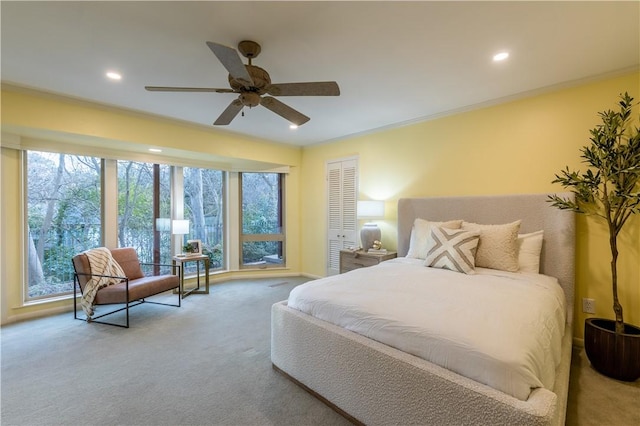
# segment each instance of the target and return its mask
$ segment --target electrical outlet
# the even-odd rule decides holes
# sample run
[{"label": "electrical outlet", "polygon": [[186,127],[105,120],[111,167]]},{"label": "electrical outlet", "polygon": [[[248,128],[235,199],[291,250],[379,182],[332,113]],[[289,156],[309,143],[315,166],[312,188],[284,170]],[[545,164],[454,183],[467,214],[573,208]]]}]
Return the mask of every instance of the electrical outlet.
[{"label": "electrical outlet", "polygon": [[587,298],[583,298],[583,313],[586,313],[595,314],[595,300],[593,299]]}]

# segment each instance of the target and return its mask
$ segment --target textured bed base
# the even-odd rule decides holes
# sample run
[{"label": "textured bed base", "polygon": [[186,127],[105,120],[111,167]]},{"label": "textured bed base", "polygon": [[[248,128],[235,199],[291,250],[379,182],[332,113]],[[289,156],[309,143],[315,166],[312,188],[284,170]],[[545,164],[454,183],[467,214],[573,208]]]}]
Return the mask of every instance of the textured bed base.
[{"label": "textured bed base", "polygon": [[341,409],[324,397],[305,385],[294,378],[279,368],[274,364],[272,364],[273,369],[277,372],[283,375],[296,384],[331,408],[339,414],[343,416],[353,424],[357,426],[364,426],[364,424],[359,421],[348,413]]},{"label": "textured bed base", "polygon": [[562,360],[557,372],[555,392],[544,389],[535,389],[527,401],[522,401],[454,373],[421,359],[292,309],[283,301],[272,306],[271,360],[275,367],[295,379],[299,384],[315,393],[348,418],[369,425],[413,424],[428,425],[464,424],[473,425],[564,425],[571,356],[571,330],[567,328],[563,342]]}]

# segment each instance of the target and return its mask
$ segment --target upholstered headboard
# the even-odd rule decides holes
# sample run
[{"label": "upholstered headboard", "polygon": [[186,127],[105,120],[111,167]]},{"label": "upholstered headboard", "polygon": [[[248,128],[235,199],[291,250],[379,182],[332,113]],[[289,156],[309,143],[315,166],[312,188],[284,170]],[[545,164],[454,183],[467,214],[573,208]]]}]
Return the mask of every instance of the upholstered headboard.
[{"label": "upholstered headboard", "polygon": [[[564,290],[569,314],[568,322],[572,323],[573,317],[575,274],[575,214],[569,211],[559,210],[547,202],[548,194],[521,194],[515,195],[415,198],[403,198],[398,201],[398,256],[405,256],[408,251],[411,231],[415,219],[420,218],[433,221],[461,219],[470,222],[486,224],[501,224],[521,220],[520,234],[543,230],[544,236],[540,267],[540,272],[557,278]],[[574,198],[572,193],[557,194],[565,198]]]}]

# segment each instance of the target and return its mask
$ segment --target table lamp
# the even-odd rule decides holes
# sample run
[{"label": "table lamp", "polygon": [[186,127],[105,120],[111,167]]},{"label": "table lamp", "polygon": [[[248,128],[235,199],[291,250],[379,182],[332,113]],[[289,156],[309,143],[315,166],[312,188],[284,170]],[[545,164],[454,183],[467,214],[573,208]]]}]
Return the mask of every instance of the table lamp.
[{"label": "table lamp", "polygon": [[[357,215],[358,219],[380,219],[384,218],[384,201],[379,200],[375,201],[357,201]],[[374,222],[366,222],[361,229],[360,234],[362,249],[366,251],[373,247],[373,242],[377,240],[381,241],[381,230]]]}]

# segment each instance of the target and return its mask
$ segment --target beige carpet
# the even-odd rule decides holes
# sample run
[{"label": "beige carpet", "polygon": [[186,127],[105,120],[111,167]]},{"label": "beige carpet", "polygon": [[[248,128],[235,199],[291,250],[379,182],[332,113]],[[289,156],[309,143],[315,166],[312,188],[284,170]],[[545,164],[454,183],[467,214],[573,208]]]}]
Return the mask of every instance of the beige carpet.
[{"label": "beige carpet", "polygon": [[617,381],[606,377],[600,374],[591,367],[583,348],[574,347],[572,363],[566,424],[570,426],[613,426],[617,425],[634,426],[640,425],[640,380],[632,383]]},{"label": "beige carpet", "polygon": [[[270,355],[270,308],[273,303],[286,299],[292,288],[307,280],[301,277],[257,280],[240,280],[214,285],[209,295],[193,295],[183,300],[183,306],[178,308],[146,304],[132,309],[130,330],[73,320],[71,312],[10,325],[1,328],[0,422],[2,426],[43,425],[349,425],[345,419],[271,368]],[[567,425],[640,426],[640,383],[627,384],[608,379],[594,372],[580,350],[575,350],[573,359]]]}]

